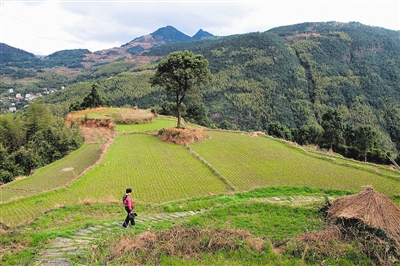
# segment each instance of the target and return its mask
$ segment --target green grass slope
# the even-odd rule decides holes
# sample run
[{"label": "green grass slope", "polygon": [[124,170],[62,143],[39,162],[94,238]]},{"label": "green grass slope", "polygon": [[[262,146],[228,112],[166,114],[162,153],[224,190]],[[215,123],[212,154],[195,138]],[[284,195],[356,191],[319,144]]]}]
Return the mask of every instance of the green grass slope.
[{"label": "green grass slope", "polygon": [[66,157],[51,164],[36,170],[34,174],[30,176],[4,185],[0,187],[0,202],[3,203],[17,198],[21,198],[41,193],[63,187],[77,178],[89,167],[93,165],[99,159],[101,152],[101,146],[95,142],[90,144],[86,144]]},{"label": "green grass slope", "polygon": [[328,156],[316,157],[284,142],[267,137],[251,137],[250,134],[209,131],[210,140],[192,145],[192,149],[216,169],[235,187],[240,190],[250,190],[258,187],[282,185],[293,186],[308,186],[343,189],[361,190],[363,186],[371,185],[379,192],[388,196],[400,195],[400,172],[382,169],[380,170],[370,164],[370,169],[363,164],[344,159],[337,160]]},{"label": "green grass slope", "polygon": [[174,127],[178,124],[177,123],[176,119],[172,118],[163,117],[159,118],[154,122],[156,123],[135,124],[135,125],[130,124],[118,125],[116,129],[117,133],[126,133],[138,131],[157,131],[162,128],[167,128]]},{"label": "green grass slope", "polygon": [[[49,258],[52,263],[71,260],[71,265],[153,265],[156,257],[159,265],[300,265],[305,248],[288,249],[284,254],[272,250],[272,244],[303,233],[323,230],[324,219],[322,214],[318,209],[322,204],[324,197],[334,198],[354,192],[306,187],[290,187],[280,186],[261,188],[247,192],[224,195],[199,197],[156,204],[139,204],[136,209],[139,214],[135,227],[127,230],[119,226],[124,217],[120,202],[107,204],[86,204],[57,209],[47,213],[28,225],[7,230],[2,236],[0,243],[6,248],[0,251],[2,265],[38,265],[38,259],[47,259],[49,253],[57,249],[57,258]],[[365,257],[355,258],[361,248],[359,242],[354,246],[346,244],[337,244],[327,243],[323,248],[327,253],[321,251],[321,246],[317,247],[318,258],[310,247],[305,261],[324,261],[329,265],[369,265]],[[79,246],[88,248],[84,254],[68,255],[62,251],[69,238]],[[97,236],[88,243],[76,241],[86,237],[82,233],[97,227],[105,229],[92,231]],[[182,218],[174,214],[193,213]],[[146,245],[134,245],[139,241],[146,241]],[[346,263],[350,258],[353,264]],[[196,211],[203,208],[203,212]]]},{"label": "green grass slope", "polygon": [[154,203],[167,201],[182,198],[188,198],[212,193],[212,194],[225,192],[225,184],[215,176],[211,170],[206,167],[194,157],[190,155],[185,147],[161,142],[156,136],[141,134],[128,134],[119,136],[115,141],[113,145],[108,151],[102,163],[96,167],[81,179],[71,186],[70,189],[76,191],[78,195],[85,191],[90,191],[89,198],[101,201],[109,195],[118,200],[126,187],[133,187],[136,201],[147,203]]}]

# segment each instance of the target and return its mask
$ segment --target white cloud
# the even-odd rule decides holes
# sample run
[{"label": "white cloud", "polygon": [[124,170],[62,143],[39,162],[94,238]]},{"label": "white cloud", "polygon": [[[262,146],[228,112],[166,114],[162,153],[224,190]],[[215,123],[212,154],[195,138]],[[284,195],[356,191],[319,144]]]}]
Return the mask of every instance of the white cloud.
[{"label": "white cloud", "polygon": [[396,0],[371,1],[351,0],[338,0],[334,1],[324,0],[290,0],[239,1],[131,1],[127,0],[113,1],[74,0],[24,1],[12,1],[2,0],[1,5],[1,26],[0,41],[12,46],[37,54],[46,54],[65,49],[86,48],[93,51],[119,46],[136,38],[153,32],[159,28],[170,25],[190,36],[194,35],[200,28],[215,35],[222,36],[258,31],[262,32],[274,27],[309,22],[337,21],[342,22],[356,21],[368,25],[382,27],[395,30],[400,30],[400,1]]},{"label": "white cloud", "polygon": [[69,32],[64,31],[59,29],[64,25],[66,20],[71,21],[75,21],[79,20],[79,16],[67,12],[61,9],[58,3],[54,2],[38,3],[35,5],[18,2],[8,2],[2,3],[1,32],[1,41],[12,46],[34,53],[55,51],[61,47],[76,46],[80,41],[72,36]]}]

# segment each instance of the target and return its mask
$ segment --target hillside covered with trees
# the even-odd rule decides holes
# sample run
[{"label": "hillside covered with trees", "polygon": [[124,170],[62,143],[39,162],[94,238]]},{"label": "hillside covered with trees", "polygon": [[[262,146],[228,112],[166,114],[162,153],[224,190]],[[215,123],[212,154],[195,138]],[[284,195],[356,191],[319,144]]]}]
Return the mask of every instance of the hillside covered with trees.
[{"label": "hillside covered with trees", "polygon": [[[56,105],[65,115],[72,104],[81,101],[89,92],[95,82],[98,86],[98,90],[110,106],[136,106],[143,109],[152,108],[163,114],[176,114],[173,105],[174,99],[167,96],[162,89],[150,86],[150,80],[160,60],[172,52],[179,50],[189,50],[206,58],[213,77],[211,82],[200,89],[203,98],[184,98],[182,117],[205,126],[250,131],[264,131],[272,135],[305,144],[314,144],[340,152],[346,156],[361,160],[368,158],[375,162],[388,163],[387,155],[397,157],[400,146],[400,32],[354,23],[327,22],[323,23],[306,23],[275,28],[268,31],[171,43],[144,50],[137,55],[137,61],[126,61],[123,57],[111,63],[96,63],[73,77],[54,74],[56,78],[65,79],[66,88],[41,99],[43,103]],[[329,141],[323,121],[323,116],[333,112],[340,123],[336,138]],[[363,137],[362,132],[370,132],[371,144],[365,149],[357,139]],[[143,63],[144,58],[149,58],[152,63]]]},{"label": "hillside covered with trees", "polygon": [[53,114],[52,110],[49,106],[33,103],[28,107],[27,111],[23,113],[7,114],[0,116],[0,184],[9,182],[18,176],[25,176],[31,174],[33,170],[49,164],[64,157],[81,146],[83,142],[83,137],[77,124],[66,124],[64,119]]}]

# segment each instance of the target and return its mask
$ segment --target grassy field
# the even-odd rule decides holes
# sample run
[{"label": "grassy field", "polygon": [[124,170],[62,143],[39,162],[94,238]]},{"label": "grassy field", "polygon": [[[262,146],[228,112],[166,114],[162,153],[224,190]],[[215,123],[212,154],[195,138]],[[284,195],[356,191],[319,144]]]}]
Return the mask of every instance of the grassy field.
[{"label": "grassy field", "polygon": [[[323,214],[318,210],[322,202],[312,202],[301,205],[296,204],[278,205],[265,202],[262,200],[275,197],[318,196],[340,197],[349,193],[342,190],[320,189],[309,187],[291,187],[280,186],[261,188],[247,192],[215,196],[205,196],[156,204],[139,205],[138,210],[140,216],[155,214],[202,209],[207,209],[204,213],[189,218],[155,223],[141,223],[129,230],[117,229],[106,231],[99,237],[91,251],[83,255],[71,256],[71,260],[77,264],[94,265],[154,265],[155,261],[162,265],[317,265],[322,260],[328,265],[373,265],[372,261],[361,251],[362,247],[360,242],[335,243],[327,242],[322,246],[313,247],[311,242],[307,247],[297,244],[295,237],[305,233],[322,231],[324,226]],[[1,265],[34,265],[34,258],[38,251],[46,247],[47,243],[59,236],[72,238],[74,229],[113,222],[122,220],[121,207],[119,203],[97,204],[92,203],[58,209],[47,213],[28,225],[14,229],[12,233],[3,235],[0,244],[6,243],[11,246],[24,241],[26,247],[15,246],[16,250],[3,256]],[[288,241],[287,248],[279,251],[272,247],[278,243]]]},{"label": "grassy field", "polygon": [[[278,256],[271,245],[306,232],[323,230],[324,220],[318,210],[322,202],[305,206],[279,206],[264,201],[271,197],[304,195],[337,197],[362,190],[363,186],[371,185],[377,191],[391,198],[400,206],[400,171],[381,166],[364,163],[316,152],[279,140],[264,136],[254,137],[247,133],[210,130],[205,131],[212,138],[187,147],[161,142],[155,134],[160,128],[176,126],[176,120],[159,116],[153,123],[136,125],[117,125],[117,136],[102,161],[77,180],[70,182],[89,165],[96,161],[100,153],[100,146],[96,144],[87,144],[66,158],[36,171],[33,176],[8,184],[1,189],[0,224],[4,230],[0,248],[28,246],[24,251],[15,251],[17,255],[3,258],[4,265],[31,265],[29,261],[47,241],[60,235],[69,235],[72,229],[105,222],[122,221],[124,214],[121,209],[121,197],[127,187],[133,187],[133,197],[140,215],[207,209],[207,213],[184,222],[183,227],[198,230],[245,230],[263,243],[261,251],[239,241],[238,249],[219,249],[211,251],[206,248],[190,258],[169,255],[163,251],[171,247],[168,243],[161,243],[148,253],[145,249],[134,256],[115,256],[122,241],[129,241],[144,232],[161,233],[172,229],[176,223],[166,222],[153,227],[149,225],[138,226],[131,232],[117,232],[108,234],[99,239],[98,248],[86,257],[76,258],[78,263],[83,260],[94,265],[108,264],[113,265],[131,264],[138,258],[149,264],[153,264],[155,256],[163,264],[194,265],[233,265],[268,263],[287,265],[297,265],[306,259],[312,265],[323,259],[330,265],[372,264],[357,243],[325,245],[322,255],[318,246],[314,251],[311,246],[305,257],[307,247],[290,246]],[[219,240],[206,237],[210,242]]]},{"label": "grassy field", "polygon": [[[232,185],[240,190],[250,190],[258,187],[279,185],[300,186],[309,186],[344,189],[361,190],[363,186],[371,185],[379,192],[388,196],[400,195],[400,172],[396,170],[386,170],[382,168],[381,173],[372,165],[370,170],[363,164],[343,159],[339,160],[331,159],[326,155],[319,158],[312,156],[300,149],[295,148],[284,142],[267,137],[252,137],[247,134],[216,131],[207,131],[211,138],[207,141],[193,144],[191,148],[222,174]],[[351,162],[352,167],[348,166],[345,162]]]},{"label": "grassy field", "polygon": [[106,197],[110,195],[119,200],[121,192],[122,194],[126,187],[132,187],[137,201],[145,203],[157,203],[182,198],[186,198],[208,194],[224,193],[226,185],[214,175],[211,170],[206,167],[199,161],[188,153],[187,149],[184,147],[159,141],[157,137],[151,135],[139,134],[128,134],[119,136],[107,153],[102,163],[92,170],[83,178],[70,187],[71,190],[77,190],[78,195],[85,190],[91,191],[89,197],[96,200],[101,201]]},{"label": "grassy field", "polygon": [[[201,158],[196,158],[183,146],[161,142],[156,136],[144,134],[123,134],[118,136],[102,161],[81,178],[71,184],[67,188],[0,205],[2,223],[13,226],[23,223],[16,214],[16,209],[26,211],[24,217],[29,221],[54,208],[91,202],[118,202],[126,187],[133,187],[136,202],[143,204],[162,202],[205,195],[227,193],[230,186],[240,191],[245,191],[260,187],[281,185],[298,186],[310,186],[361,191],[363,186],[372,185],[377,191],[390,197],[398,196],[400,192],[400,179],[396,178],[397,171],[392,170],[392,176],[388,177],[374,171],[344,165],[325,158],[317,158],[284,142],[266,137],[251,137],[247,134],[218,131],[207,131],[212,139],[195,144],[191,147]],[[46,185],[37,181],[38,190]],[[148,130],[150,126],[137,125],[137,127]],[[131,130],[136,126],[130,125]]]},{"label": "grassy field", "polygon": [[64,187],[69,183],[73,181],[83,173],[85,169],[91,166],[99,159],[101,151],[100,145],[96,143],[92,143],[90,144],[86,144],[66,157],[49,165],[36,170],[34,174],[30,176],[1,186],[0,193],[0,201],[3,203],[18,198],[18,199],[41,193],[59,188]]},{"label": "grassy field", "polygon": [[[119,135],[101,163],[88,172],[85,176],[71,184],[67,188],[0,205],[1,214],[1,222],[12,226],[22,222],[16,215],[12,215],[15,208],[25,210],[25,218],[30,220],[53,208],[90,202],[108,202],[119,201],[120,195],[126,187],[133,187],[136,201],[143,203],[155,203],[210,194],[228,193],[231,186],[238,191],[245,191],[260,187],[281,185],[322,187],[355,190],[361,190],[363,186],[371,185],[379,192],[391,197],[400,195],[400,173],[394,170],[379,169],[372,165],[370,169],[364,164],[343,159],[337,160],[326,155],[316,156],[281,141],[266,137],[252,137],[248,134],[219,131],[206,131],[212,138],[204,142],[192,144],[191,149],[201,157],[194,157],[185,147],[161,142],[154,135],[140,134],[125,134],[130,132],[152,131],[173,125],[177,120],[166,118],[159,118],[154,123],[137,125],[117,125],[117,132],[124,133]],[[13,197],[20,198],[61,187],[75,178],[77,174],[98,158],[99,148],[95,145],[88,145],[70,156],[38,171],[32,177],[17,181],[2,188],[2,202],[8,201]]]},{"label": "grassy field", "polygon": [[125,125],[118,125],[117,127],[117,131],[118,133],[122,133],[139,131],[153,131],[157,132],[159,129],[164,128],[176,127],[177,123],[176,119],[172,118],[164,117],[160,117],[155,120],[155,122],[146,124],[131,125],[133,124]]},{"label": "grassy field", "polygon": [[91,170],[83,177],[65,188],[51,193],[45,193],[40,196],[28,198],[0,205],[0,210],[2,214],[1,222],[10,225],[16,225],[22,222],[18,216],[13,214],[15,209],[26,210],[25,218],[33,219],[41,215],[42,213],[58,206],[81,204],[85,202],[119,202],[121,196],[127,187],[132,187],[135,194],[135,200],[141,203],[154,203],[203,195],[222,193],[226,192],[226,185],[213,172],[194,157],[190,155],[185,147],[161,142],[156,136],[141,134],[126,134],[118,137],[108,151],[103,161]]},{"label": "grassy field", "polygon": [[139,124],[148,123],[154,121],[155,117],[151,110],[145,110],[134,108],[112,108],[98,107],[98,108],[82,110],[81,111],[77,111],[69,115],[69,119],[94,119],[98,120],[111,119],[116,124]]}]

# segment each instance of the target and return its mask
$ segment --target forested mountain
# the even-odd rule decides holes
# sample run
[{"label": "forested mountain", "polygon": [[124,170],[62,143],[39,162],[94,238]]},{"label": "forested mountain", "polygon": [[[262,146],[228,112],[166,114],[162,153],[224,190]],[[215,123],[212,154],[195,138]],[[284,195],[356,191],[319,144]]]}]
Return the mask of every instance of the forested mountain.
[{"label": "forested mountain", "polygon": [[157,41],[162,41],[167,44],[169,43],[178,42],[184,42],[188,41],[192,38],[191,37],[179,31],[175,28],[171,26],[167,26],[159,29],[152,33],[151,36]]},{"label": "forested mountain", "polygon": [[[68,76],[66,89],[42,98],[41,102],[56,104],[66,112],[71,104],[81,100],[88,94],[94,82],[98,85],[98,90],[112,106],[137,106],[141,108],[154,108],[161,110],[175,100],[167,97],[164,91],[150,87],[149,80],[159,60],[175,50],[190,50],[197,54],[202,54],[207,58],[214,79],[210,84],[202,88],[202,101],[206,108],[211,124],[227,128],[238,128],[244,130],[267,130],[273,122],[295,134],[303,134],[308,130],[320,131],[321,127],[322,117],[328,110],[336,110],[343,118],[345,124],[353,128],[369,125],[380,132],[379,144],[382,149],[398,154],[400,147],[400,32],[353,23],[324,22],[326,23],[306,23],[275,28],[268,31],[220,37],[214,37],[198,39],[183,36],[179,31],[172,27],[163,28],[147,36],[140,37],[121,47],[129,56],[122,56],[122,52],[116,48],[90,54],[92,65],[73,77]],[[159,44],[147,47],[141,46],[154,37],[172,33],[172,36],[163,38],[175,41],[164,45]],[[51,80],[66,80],[64,76],[55,73]],[[104,63],[96,63],[94,56],[103,57],[107,59]],[[356,139],[351,130],[346,139]],[[77,58],[81,58],[83,51],[76,51]],[[187,98],[184,103],[189,107],[191,99]]]},{"label": "forested mountain", "polygon": [[15,48],[3,43],[0,43],[0,66],[4,67],[5,66],[15,66],[23,68],[29,68],[34,66],[40,62],[39,58],[36,58],[34,54],[26,52],[26,51],[16,48]]},{"label": "forested mountain", "polygon": [[284,39],[286,44],[293,50],[297,57],[301,66],[304,70],[307,82],[308,96],[313,108],[314,115],[318,120],[322,112],[328,107],[337,108],[345,117],[348,122],[353,125],[361,125],[365,124],[372,125],[387,134],[391,140],[395,142],[398,149],[400,142],[400,93],[400,33],[386,29],[366,26],[359,23],[342,23],[331,22],[327,23],[307,23],[273,29],[269,31],[278,35]]},{"label": "forested mountain", "polygon": [[20,68],[25,69],[37,69],[39,70],[46,67],[56,67],[81,68],[84,66],[80,64],[84,61],[86,56],[92,53],[86,49],[79,49],[65,50],[59,51],[40,59],[33,54],[17,48],[12,47],[6,44],[0,43],[0,67],[3,67],[2,72],[8,73],[4,70],[8,67]]},{"label": "forested mountain", "polygon": [[92,53],[87,49],[73,49],[71,50],[66,50],[58,51],[45,57],[42,61],[44,66],[53,67],[55,66],[73,68],[81,68],[83,67],[82,62],[84,62],[86,57]]},{"label": "forested mountain", "polygon": [[[400,144],[400,97],[399,93],[400,69],[400,45],[399,32],[363,25],[359,23],[329,23],[307,23],[277,28],[261,33],[253,33],[226,37],[201,47],[190,47],[194,52],[203,54],[210,61],[210,67],[215,77],[213,84],[203,90],[204,100],[210,111],[210,117],[215,121],[227,120],[246,130],[256,130],[265,129],[267,123],[277,121],[289,128],[298,128],[305,124],[321,124],[321,115],[330,108],[338,109],[348,123],[354,126],[363,125],[371,125],[383,132],[387,141],[396,143],[397,149]],[[171,52],[166,45],[152,50],[147,54],[163,56]]]},{"label": "forested mountain", "polygon": [[[326,23],[307,23],[276,28],[265,32],[245,34],[159,46],[149,50],[144,55],[162,57],[175,50],[189,50],[203,55],[208,59],[214,78],[212,83],[202,89],[203,101],[208,109],[209,118],[216,124],[226,121],[243,130],[265,130],[270,122],[278,122],[288,128],[299,128],[304,125],[320,125],[322,114],[332,108],[337,109],[344,118],[345,122],[353,126],[370,125],[382,132],[381,144],[390,149],[400,147],[400,45],[399,32],[364,25],[357,23],[344,23],[328,22]],[[129,72],[121,73],[108,80],[98,80],[100,89],[113,106],[136,105],[140,108],[148,108],[173,100],[166,97],[163,92],[151,87],[146,80],[150,73],[140,74],[140,67],[135,74]],[[89,92],[90,82],[73,85],[61,93],[48,97],[45,102],[72,101],[81,97],[83,92]],[[146,69],[154,69],[155,63]]]}]

